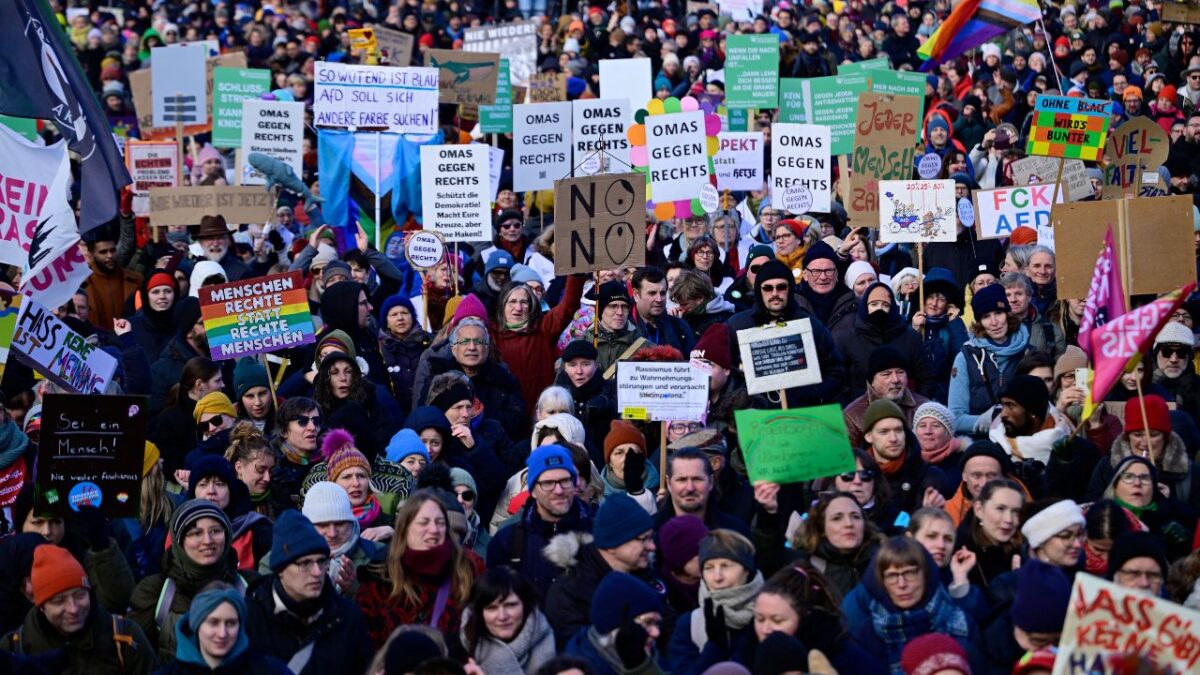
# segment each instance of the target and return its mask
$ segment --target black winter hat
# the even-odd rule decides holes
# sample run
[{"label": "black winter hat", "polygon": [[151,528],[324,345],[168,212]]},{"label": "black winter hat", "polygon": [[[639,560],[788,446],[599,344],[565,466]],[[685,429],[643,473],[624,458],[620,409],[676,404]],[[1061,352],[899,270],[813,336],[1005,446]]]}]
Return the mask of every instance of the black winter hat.
[{"label": "black winter hat", "polygon": [[624,282],[614,280],[606,282],[600,286],[597,296],[597,312],[602,314],[607,305],[617,301],[624,302],[628,305],[632,305],[628,291]]},{"label": "black winter hat", "polygon": [[782,632],[776,631],[768,635],[758,647],[754,664],[753,672],[759,675],[781,675],[799,670],[807,670],[809,649],[797,638]]},{"label": "black winter hat", "polygon": [[1009,398],[1021,405],[1027,412],[1036,416],[1040,419],[1045,420],[1049,403],[1049,394],[1044,381],[1031,375],[1018,375],[1001,394],[1001,398]]},{"label": "black winter hat", "polygon": [[570,342],[564,349],[561,360],[565,364],[573,359],[580,358],[589,359],[595,361],[598,357],[598,353],[596,348],[590,340],[577,339]]},{"label": "black winter hat", "polygon": [[790,268],[779,260],[774,259],[762,264],[758,272],[755,281],[755,293],[761,296],[761,286],[766,280],[782,279],[788,282],[789,286],[794,285],[794,278]]},{"label": "black winter hat", "polygon": [[960,470],[964,470],[967,462],[971,459],[980,456],[992,457],[1000,464],[1002,476],[1010,476],[1013,472],[1013,465],[1010,457],[1000,445],[990,440],[979,440],[967,447],[962,456],[959,466]]},{"label": "black winter hat", "polygon": [[1160,536],[1147,532],[1127,532],[1120,535],[1114,540],[1109,553],[1106,577],[1110,580],[1114,579],[1115,573],[1119,570],[1131,559],[1139,557],[1148,557],[1156,559],[1165,578],[1168,568],[1165,551]]},{"label": "black winter hat", "polygon": [[804,257],[803,263],[806,268],[814,261],[820,259],[827,259],[837,264],[838,260],[837,255],[833,248],[827,243],[823,241],[818,241],[809,248]]},{"label": "black winter hat", "polygon": [[908,361],[897,349],[890,345],[884,345],[874,349],[871,353],[868,360],[867,380],[871,382],[876,374],[885,370],[900,368],[908,372],[910,368]]}]

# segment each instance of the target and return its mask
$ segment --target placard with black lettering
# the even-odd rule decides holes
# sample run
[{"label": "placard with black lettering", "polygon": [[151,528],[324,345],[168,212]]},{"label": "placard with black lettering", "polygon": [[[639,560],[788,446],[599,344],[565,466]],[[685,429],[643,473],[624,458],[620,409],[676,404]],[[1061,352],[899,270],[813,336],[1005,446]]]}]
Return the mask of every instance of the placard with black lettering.
[{"label": "placard with black lettering", "polygon": [[471,242],[486,241],[492,238],[488,146],[480,144],[462,145],[426,145],[420,147],[423,227],[441,234],[446,242]]},{"label": "placard with black lettering", "polygon": [[821,383],[822,378],[810,319],[804,318],[780,324],[774,324],[737,331],[738,341],[749,394],[756,394]]}]

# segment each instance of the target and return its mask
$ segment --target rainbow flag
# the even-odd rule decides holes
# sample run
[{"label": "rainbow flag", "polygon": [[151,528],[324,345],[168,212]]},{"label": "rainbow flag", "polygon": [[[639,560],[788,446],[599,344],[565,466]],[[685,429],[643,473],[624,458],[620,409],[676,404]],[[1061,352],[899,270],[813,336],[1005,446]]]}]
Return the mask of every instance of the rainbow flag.
[{"label": "rainbow flag", "polygon": [[281,350],[314,342],[315,331],[301,271],[286,273],[200,288],[201,310],[211,355],[215,361]]},{"label": "rainbow flag", "polygon": [[954,59],[972,49],[1015,28],[1031,23],[1039,19],[1041,14],[1036,0],[962,0],[954,5],[952,12],[938,29],[918,50],[918,55],[926,60],[920,69],[927,72],[940,63]]}]

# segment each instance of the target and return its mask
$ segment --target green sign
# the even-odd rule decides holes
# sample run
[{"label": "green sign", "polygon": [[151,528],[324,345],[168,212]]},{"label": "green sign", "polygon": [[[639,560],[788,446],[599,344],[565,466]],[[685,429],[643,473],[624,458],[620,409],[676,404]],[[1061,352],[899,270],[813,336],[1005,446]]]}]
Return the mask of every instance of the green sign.
[{"label": "green sign", "polygon": [[773,34],[728,35],[726,49],[725,75],[727,84],[726,95],[726,105],[732,108],[776,108],[778,103],[779,61],[779,38]]},{"label": "green sign", "polygon": [[719,109],[719,113],[725,113],[727,121],[726,131],[737,132],[744,132],[750,130],[750,110],[745,108],[729,108],[723,107]]},{"label": "green sign", "polygon": [[496,105],[479,105],[481,133],[512,133],[512,95],[509,59],[501,58],[497,80]]},{"label": "green sign", "polygon": [[5,115],[0,115],[0,124],[3,124],[32,142],[37,138],[37,119],[29,118],[14,117]]},{"label": "green sign", "polygon": [[742,410],[734,411],[742,450],[751,482],[764,481],[783,484],[807,481],[855,470],[855,462],[846,430],[841,407],[835,404],[788,410]]},{"label": "green sign", "polygon": [[252,69],[217,67],[213,73],[213,89],[212,96],[213,118],[212,143],[215,147],[228,148],[240,148],[242,133],[242,101],[248,99],[258,99],[269,91],[271,71],[263,69]]},{"label": "green sign", "polygon": [[874,71],[889,70],[890,66],[887,57],[878,57],[878,58],[847,64],[841,64],[837,66],[837,75],[848,75],[866,73],[873,73]]},{"label": "green sign", "polygon": [[857,111],[859,93],[868,91],[866,74],[803,79],[786,78],[781,80],[780,103],[780,122],[818,124],[831,127],[831,155],[849,154],[853,151],[854,127]]},{"label": "green sign", "polygon": [[924,120],[924,109],[927,74],[908,71],[876,70],[869,73],[872,92],[918,97],[920,102],[918,119]]}]

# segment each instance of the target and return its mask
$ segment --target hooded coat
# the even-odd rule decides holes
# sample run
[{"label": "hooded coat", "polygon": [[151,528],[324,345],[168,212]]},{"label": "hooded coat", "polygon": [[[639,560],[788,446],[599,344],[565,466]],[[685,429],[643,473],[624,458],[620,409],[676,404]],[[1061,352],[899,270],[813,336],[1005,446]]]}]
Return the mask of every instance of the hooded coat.
[{"label": "hooded coat", "polygon": [[[852,323],[844,322],[833,332],[833,336],[843,355],[848,378],[847,385],[848,389],[847,400],[861,396],[866,389],[870,356],[876,348],[886,345],[893,347],[904,357],[908,366],[909,388],[914,389],[925,397],[932,397],[936,387],[935,377],[923,355],[921,338],[901,315],[890,285],[880,282],[869,285],[858,301],[856,315]],[[888,312],[869,313],[867,307],[869,297],[877,289],[885,289],[891,302]]]},{"label": "hooded coat", "polygon": [[151,308],[146,287],[153,273],[143,281],[138,290],[141,308],[129,318],[132,335],[138,346],[147,355],[159,355],[176,334],[175,307],[179,300],[179,285],[171,274],[171,285],[176,297],[168,309],[160,311]]},{"label": "hooded coat", "polygon": [[[364,359],[368,365],[368,372],[364,374],[372,381],[385,387],[390,386],[387,370],[380,353],[377,340],[367,327],[360,327],[358,323],[359,299],[360,291],[369,295],[369,291],[363,284],[352,281],[344,281],[325,289],[321,297],[321,318],[324,324],[321,331],[322,336],[333,330],[342,330],[354,340],[356,355]],[[305,362],[312,362],[315,351],[315,342],[313,348],[307,352],[308,358]]]}]

